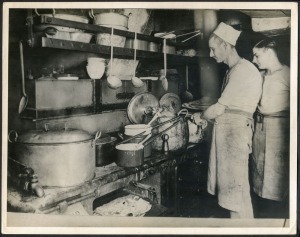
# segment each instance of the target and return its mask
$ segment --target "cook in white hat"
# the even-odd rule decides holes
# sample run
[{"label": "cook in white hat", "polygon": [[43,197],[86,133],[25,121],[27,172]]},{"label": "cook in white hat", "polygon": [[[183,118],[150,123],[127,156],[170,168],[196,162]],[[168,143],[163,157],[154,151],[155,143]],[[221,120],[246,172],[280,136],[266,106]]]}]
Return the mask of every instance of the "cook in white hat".
[{"label": "cook in white hat", "polygon": [[[233,51],[233,56],[236,52],[235,47],[237,40],[239,37],[241,32],[236,30],[232,27],[222,22],[221,22],[212,34],[209,40],[210,53],[210,57],[212,57],[219,63],[223,62],[227,64],[230,68],[232,64],[233,63],[227,61],[226,57],[229,56],[229,50]],[[220,47],[218,46],[222,46],[222,42],[223,46],[228,45],[226,52],[224,47]]]},{"label": "cook in white hat", "polygon": [[229,211],[231,218],[253,218],[253,211],[250,194],[250,190],[248,176],[248,159],[251,152],[253,115],[259,102],[262,90],[262,79],[260,74],[256,67],[249,61],[239,56],[235,48],[235,46],[241,32],[226,24],[221,22],[212,34],[209,40],[210,56],[214,58],[218,63],[223,63],[227,64],[229,68],[224,76],[221,96],[216,103],[207,108],[203,113],[195,113],[192,117],[196,123],[201,124],[201,120],[205,119],[214,122],[209,163],[207,188],[209,193],[218,196],[218,204]]}]

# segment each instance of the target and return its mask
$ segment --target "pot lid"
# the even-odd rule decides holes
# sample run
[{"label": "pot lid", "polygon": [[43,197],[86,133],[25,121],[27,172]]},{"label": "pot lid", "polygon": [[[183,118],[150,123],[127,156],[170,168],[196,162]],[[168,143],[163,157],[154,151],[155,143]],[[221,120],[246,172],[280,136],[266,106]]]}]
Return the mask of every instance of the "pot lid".
[{"label": "pot lid", "polygon": [[127,110],[129,120],[133,123],[140,124],[143,122],[144,116],[145,114],[149,109],[155,107],[156,109],[159,105],[158,99],[151,93],[149,92],[143,92],[135,95],[130,101]]},{"label": "pot lid", "polygon": [[159,102],[159,105],[162,107],[166,107],[173,110],[176,114],[177,113],[180,111],[181,107],[181,101],[178,95],[173,93],[165,93],[161,98]]},{"label": "pot lid", "polygon": [[48,130],[33,130],[20,135],[17,139],[17,142],[21,143],[32,144],[55,144],[68,143],[79,142],[88,140],[92,139],[92,136],[87,132],[82,130],[72,129],[67,129],[65,130],[52,130],[54,131]]}]

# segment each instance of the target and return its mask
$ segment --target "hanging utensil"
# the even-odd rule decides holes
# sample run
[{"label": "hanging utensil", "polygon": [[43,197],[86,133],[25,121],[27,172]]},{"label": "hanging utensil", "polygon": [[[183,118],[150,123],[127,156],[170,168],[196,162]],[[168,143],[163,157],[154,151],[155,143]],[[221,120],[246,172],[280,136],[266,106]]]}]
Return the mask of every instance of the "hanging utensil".
[{"label": "hanging utensil", "polygon": [[111,43],[111,55],[110,62],[111,62],[109,75],[107,79],[108,86],[112,89],[116,89],[121,87],[122,86],[122,82],[118,77],[114,76],[112,76],[113,70],[113,38],[114,30],[112,27],[110,43]]},{"label": "hanging utensil", "polygon": [[19,104],[19,108],[18,111],[20,115],[25,109],[27,105],[28,101],[28,97],[25,91],[25,82],[24,65],[23,50],[23,46],[22,41],[19,42],[20,54],[21,69],[22,79],[22,91],[23,95],[21,99]]},{"label": "hanging utensil", "polygon": [[186,90],[184,91],[182,96],[185,102],[189,102],[193,100],[193,97],[192,92],[191,94],[188,90],[188,82],[189,84],[188,76],[189,78],[188,74],[189,70],[188,65],[186,65]]},{"label": "hanging utensil", "polygon": [[166,92],[168,89],[168,81],[166,77],[167,73],[167,62],[166,47],[167,46],[166,43],[166,39],[163,40],[164,58],[164,75],[161,76],[160,79],[163,87]]},{"label": "hanging utensil", "polygon": [[134,87],[139,88],[143,86],[144,84],[144,82],[139,78],[134,75],[136,75],[136,71],[135,67],[136,61],[137,39],[137,34],[135,31],[135,36],[133,46],[134,44],[134,54],[133,71],[133,75],[132,80],[131,80]]},{"label": "hanging utensil", "polygon": [[199,35],[202,35],[202,33],[200,32],[196,34],[180,42],[182,42],[183,43]]}]

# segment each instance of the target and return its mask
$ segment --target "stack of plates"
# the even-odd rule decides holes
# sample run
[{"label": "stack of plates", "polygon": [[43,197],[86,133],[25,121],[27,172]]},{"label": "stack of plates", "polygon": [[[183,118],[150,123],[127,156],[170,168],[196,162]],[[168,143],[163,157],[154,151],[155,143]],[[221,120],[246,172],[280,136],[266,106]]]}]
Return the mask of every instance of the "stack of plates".
[{"label": "stack of plates", "polygon": [[199,99],[201,100],[197,100],[187,103],[185,103],[181,106],[183,107],[191,110],[200,111],[206,110],[208,107],[214,103],[214,101],[208,102],[203,102],[203,100]]}]

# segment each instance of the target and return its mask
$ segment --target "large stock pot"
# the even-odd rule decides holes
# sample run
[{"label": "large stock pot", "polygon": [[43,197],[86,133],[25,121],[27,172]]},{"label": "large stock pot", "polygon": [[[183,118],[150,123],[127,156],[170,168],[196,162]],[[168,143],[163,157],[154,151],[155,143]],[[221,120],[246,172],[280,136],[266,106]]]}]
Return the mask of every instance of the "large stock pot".
[{"label": "large stock pot", "polygon": [[[169,138],[168,141],[169,150],[174,151],[182,149],[187,147],[189,139],[189,131],[188,124],[184,116],[180,116],[181,112],[180,110],[177,115],[175,114],[162,117],[159,117],[157,120],[158,124],[171,120],[172,120],[177,118],[178,124],[166,132],[161,135],[167,134]],[[155,139],[152,143],[152,147],[154,150],[161,151],[163,148],[163,136],[159,136],[159,137]],[[160,133],[166,129],[170,125],[167,123],[157,129],[157,132]]]},{"label": "large stock pot", "polygon": [[[67,187],[76,186],[90,180],[94,177],[95,167],[95,140],[90,134],[82,130],[72,129],[56,130],[50,131],[45,126],[45,130],[35,130],[29,131],[23,134],[19,135],[15,131],[11,131],[9,135],[9,141],[13,143],[13,153],[14,159],[27,166],[32,167],[38,176],[40,185],[47,187]],[[14,138],[12,138],[14,133]]]}]

